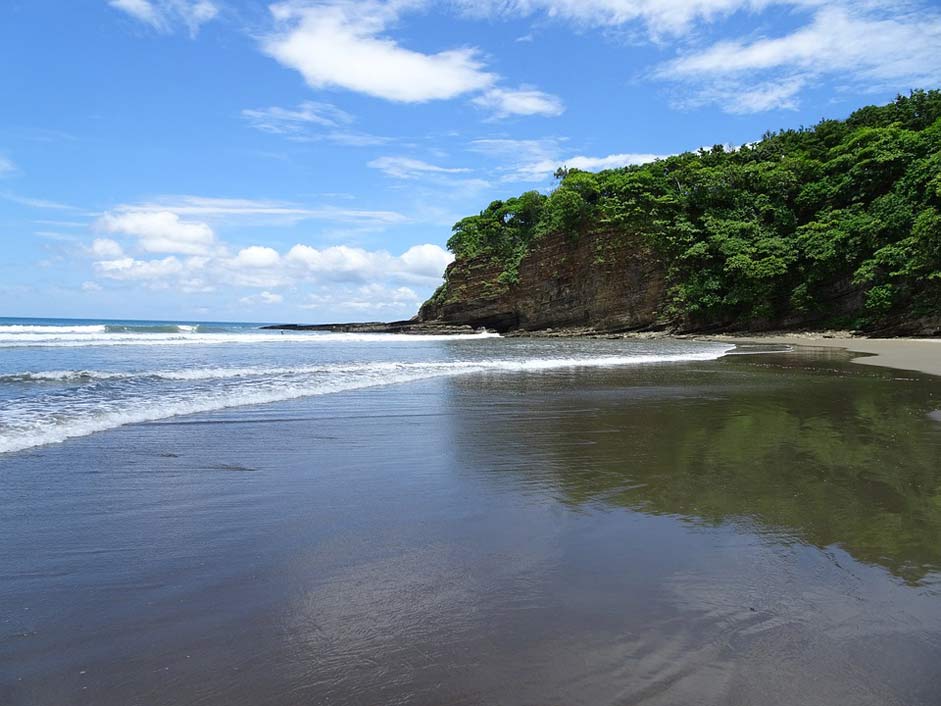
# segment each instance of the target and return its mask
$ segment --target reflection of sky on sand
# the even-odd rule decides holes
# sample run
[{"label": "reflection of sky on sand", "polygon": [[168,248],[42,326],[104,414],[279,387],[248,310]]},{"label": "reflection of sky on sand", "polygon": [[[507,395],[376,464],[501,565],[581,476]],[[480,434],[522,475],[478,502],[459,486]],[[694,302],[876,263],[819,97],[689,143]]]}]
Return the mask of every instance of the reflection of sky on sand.
[{"label": "reflection of sky on sand", "polygon": [[[0,671],[0,701],[108,705],[135,701],[235,704],[657,704],[932,704],[941,685],[936,665],[941,656],[937,536],[941,427],[926,415],[937,407],[937,386],[827,360],[806,374],[790,358],[741,356],[718,362],[617,371],[465,376],[130,427],[37,452],[6,468],[8,493],[0,499],[0,548],[17,583],[0,578],[18,640],[0,636],[0,664],[25,680],[11,692]],[[32,521],[41,531],[15,534]]]},{"label": "reflection of sky on sand", "polygon": [[[578,386],[557,375],[555,390],[551,383],[518,392],[517,405],[538,411],[521,415],[510,408],[499,415],[469,417],[470,427],[458,431],[453,442],[494,483],[546,494],[575,507],[621,508],[675,516],[694,523],[743,525],[744,532],[767,532],[823,548],[837,544],[858,559],[883,566],[911,583],[932,583],[941,567],[941,516],[937,501],[941,491],[941,429],[927,417],[939,385],[931,379],[896,379],[892,373],[851,367],[829,358],[815,370],[800,372],[807,361],[784,357],[729,357],[701,372],[693,364],[666,370],[622,371],[600,375],[582,374]],[[489,466],[474,462],[479,449],[463,441],[487,433],[491,446],[511,451]],[[526,454],[527,464],[513,464],[514,454]]]}]

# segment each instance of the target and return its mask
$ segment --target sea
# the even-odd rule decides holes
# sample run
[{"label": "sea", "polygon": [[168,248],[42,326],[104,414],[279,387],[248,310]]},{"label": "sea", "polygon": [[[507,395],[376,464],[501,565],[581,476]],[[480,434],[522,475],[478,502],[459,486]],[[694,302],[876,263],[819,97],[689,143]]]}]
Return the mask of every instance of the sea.
[{"label": "sea", "polygon": [[584,705],[939,706],[941,673],[941,379],[916,373],[856,364],[841,350],[658,340],[353,335],[267,331],[254,324],[96,320],[0,319],[0,703],[4,706],[297,706]]},{"label": "sea", "polygon": [[186,322],[0,318],[0,455],[78,437],[129,424],[385,385],[403,384],[431,377],[465,375],[484,372],[511,374],[567,368],[662,364],[719,358],[733,346],[686,342],[600,342],[563,344],[534,340],[505,340],[492,333],[442,336],[420,335],[319,333],[266,330],[258,323]]}]

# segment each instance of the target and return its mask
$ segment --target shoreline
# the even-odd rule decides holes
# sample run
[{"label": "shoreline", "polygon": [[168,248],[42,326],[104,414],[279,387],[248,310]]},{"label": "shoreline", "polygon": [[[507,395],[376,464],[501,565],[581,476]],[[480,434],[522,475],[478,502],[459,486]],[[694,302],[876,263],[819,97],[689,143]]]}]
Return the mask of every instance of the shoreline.
[{"label": "shoreline", "polygon": [[851,359],[851,363],[941,376],[941,339],[904,338],[878,339],[853,336],[846,332],[810,332],[804,333],[771,333],[767,334],[691,336],[697,340],[724,342],[736,344],[780,344],[811,348],[843,349],[852,354],[860,354]]},{"label": "shoreline", "polygon": [[[848,331],[782,332],[762,332],[731,334],[675,334],[661,331],[606,333],[586,327],[532,331],[516,330],[500,334],[507,337],[560,338],[668,338],[722,342],[737,344],[778,344],[808,347],[841,349],[860,354],[850,361],[854,363],[941,376],[941,338],[871,338],[854,335]],[[303,324],[272,324],[260,328],[268,330],[354,333],[391,333],[403,335],[426,334],[444,335],[472,333],[479,329],[466,325],[408,320],[393,322],[369,322],[307,325]]]}]

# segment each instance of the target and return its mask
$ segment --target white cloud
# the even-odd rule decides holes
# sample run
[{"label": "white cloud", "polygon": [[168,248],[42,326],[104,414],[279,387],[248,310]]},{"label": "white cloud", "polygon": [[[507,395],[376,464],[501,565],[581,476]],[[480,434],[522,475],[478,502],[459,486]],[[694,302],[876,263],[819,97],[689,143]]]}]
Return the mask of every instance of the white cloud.
[{"label": "white cloud", "polygon": [[90,251],[94,257],[104,259],[113,259],[122,258],[124,254],[123,250],[119,244],[113,240],[105,238],[99,238],[94,240],[91,246]]},{"label": "white cloud", "polygon": [[11,175],[17,171],[16,165],[9,159],[2,155],[0,155],[0,178]]},{"label": "white cloud", "polygon": [[492,113],[493,117],[498,119],[518,115],[539,115],[552,117],[560,115],[564,112],[565,108],[561,99],[557,97],[530,87],[523,87],[513,90],[496,87],[489,90],[471,100],[473,104]]},{"label": "white cloud", "polygon": [[385,250],[371,250],[343,245],[318,248],[305,244],[296,244],[283,254],[271,247],[254,245],[243,248],[234,256],[227,255],[223,248],[213,255],[182,258],[173,255],[163,258],[145,259],[125,255],[117,242],[98,238],[87,250],[95,260],[94,267],[101,276],[112,279],[130,281],[143,281],[150,286],[174,287],[189,291],[206,291],[217,286],[237,286],[268,289],[310,283],[321,285],[351,283],[361,286],[392,281],[409,282],[429,287],[439,282],[447,265],[453,260],[453,255],[437,245],[427,244],[415,245],[396,257]]},{"label": "white cloud", "polygon": [[565,139],[556,138],[530,139],[487,138],[472,140],[469,146],[470,151],[500,159],[511,159],[521,163],[532,162],[552,158],[558,154]]},{"label": "white cloud", "polygon": [[282,64],[300,72],[311,87],[319,89],[337,87],[397,102],[416,103],[440,99],[448,99],[487,88],[495,82],[496,76],[485,71],[476,49],[468,48],[452,49],[433,54],[425,54],[405,48],[382,34],[395,18],[402,3],[347,2],[307,5],[294,2],[283,2],[270,7],[278,26],[277,30],[263,41],[263,50]]},{"label": "white cloud", "polygon": [[32,208],[54,210],[79,211],[77,207],[49,200],[26,197],[6,192],[8,193],[0,193],[0,198],[15,203]]},{"label": "white cloud", "polygon": [[217,17],[219,10],[216,4],[208,0],[109,0],[109,5],[150,26],[160,32],[171,32],[177,24],[184,24],[191,36],[195,36],[202,25]]},{"label": "white cloud", "polygon": [[380,170],[389,176],[401,179],[413,179],[419,176],[429,174],[446,174],[465,173],[471,170],[464,168],[448,168],[435,165],[419,160],[406,157],[386,156],[371,160],[367,166]]},{"label": "white cloud", "polygon": [[280,304],[283,303],[284,299],[283,295],[267,291],[263,291],[257,295],[243,297],[239,300],[242,304],[251,305],[261,304],[270,305]]},{"label": "white cloud", "polygon": [[98,261],[94,263],[96,270],[104,277],[117,280],[160,280],[164,286],[168,286],[167,278],[184,272],[184,265],[175,257],[172,256],[157,260],[139,260],[129,257]]},{"label": "white cloud", "polygon": [[366,280],[390,269],[392,257],[386,251],[371,251],[342,245],[319,249],[307,245],[299,244],[292,247],[285,256],[286,262],[314,274],[330,279],[347,280]]},{"label": "white cloud", "polygon": [[424,244],[411,247],[399,257],[402,267],[402,271],[413,277],[423,277],[431,279],[440,278],[446,268],[454,259],[453,254],[436,245]]},{"label": "white cloud", "polygon": [[[864,92],[904,92],[912,88],[936,86],[941,75],[941,16],[936,2],[920,0],[451,0],[467,14],[490,19],[506,19],[539,15],[573,24],[579,29],[596,28],[628,35],[633,42],[645,36],[665,48],[677,50],[677,56],[646,75],[648,79],[673,83],[676,104],[687,107],[716,104],[731,114],[798,108],[803,92],[830,83],[830,90],[847,89]],[[780,36],[760,36],[766,23],[740,30],[748,33],[737,38],[733,35],[703,47],[703,39],[718,26],[718,21],[735,17],[737,22],[752,18],[766,20],[762,13],[775,5],[789,12],[788,24],[797,23],[799,27]],[[486,103],[486,95],[480,95],[474,103]]]},{"label": "white cloud", "polygon": [[242,111],[242,115],[256,129],[274,134],[291,135],[301,134],[311,125],[326,127],[334,127],[351,123],[352,116],[331,104],[311,101],[304,101],[295,109],[289,109],[278,107],[271,107],[263,109],[247,109]]},{"label": "white cloud", "polygon": [[109,0],[109,5],[126,13],[138,20],[159,29],[163,27],[163,21],[155,6],[148,0]]},{"label": "white cloud", "polygon": [[353,130],[348,127],[354,122],[354,117],[330,103],[304,101],[295,110],[275,106],[262,109],[244,109],[242,115],[252,127],[260,131],[281,136],[296,142],[313,142],[326,141],[341,145],[358,147],[380,145],[390,142],[390,138]]},{"label": "white cloud", "polygon": [[215,237],[211,228],[205,223],[197,221],[185,221],[176,213],[169,211],[127,210],[116,213],[107,213],[100,218],[96,225],[99,230],[107,233],[129,235],[137,238],[139,247],[146,252],[201,255],[210,253],[215,245]]},{"label": "white cloud", "polygon": [[559,168],[577,169],[585,171],[596,171],[649,163],[666,156],[646,153],[622,153],[598,157],[578,155],[567,158],[545,157],[530,161],[519,161],[511,166],[502,168],[505,173],[502,180],[506,182],[543,182],[549,180]]},{"label": "white cloud", "polygon": [[168,212],[181,217],[197,218],[219,223],[237,222],[244,223],[296,222],[309,219],[335,222],[377,225],[386,225],[406,222],[408,218],[397,212],[337,208],[332,206],[313,208],[288,202],[259,200],[204,197],[191,195],[161,197],[149,202],[119,205],[109,213],[116,215],[127,213],[159,213]]},{"label": "white cloud", "polygon": [[239,251],[233,265],[237,267],[259,268],[274,267],[278,265],[280,261],[280,256],[278,252],[272,248],[260,246],[250,246]]},{"label": "white cloud", "polygon": [[739,113],[757,112],[777,108],[797,108],[800,90],[829,78],[840,84],[863,90],[900,90],[936,85],[941,72],[941,14],[926,10],[901,12],[890,3],[871,3],[854,6],[836,4],[818,9],[808,24],[784,36],[746,41],[725,40],[698,51],[689,52],[659,67],[653,76],[678,82],[693,93],[692,98],[679,102],[695,105],[717,103],[728,112]]},{"label": "white cloud", "polygon": [[299,243],[291,248],[284,257],[285,262],[306,274],[322,279],[345,281],[366,281],[389,277],[397,277],[411,281],[423,281],[428,284],[441,279],[445,268],[453,259],[453,255],[437,245],[427,244],[413,246],[397,258],[384,250],[371,251],[342,245],[319,249]]},{"label": "white cloud", "polygon": [[101,291],[103,288],[97,283],[93,281],[86,281],[82,283],[81,288],[83,291],[90,292],[94,292]]},{"label": "white cloud", "polygon": [[572,22],[587,27],[607,27],[618,28],[634,23],[642,23],[650,35],[657,37],[664,35],[680,35],[690,31],[698,20],[708,22],[741,11],[753,12],[774,4],[794,5],[803,3],[799,0],[453,0],[470,15],[493,18],[504,16],[526,16],[541,13],[551,18]]},{"label": "white cloud", "polygon": [[349,316],[360,316],[382,315],[392,318],[402,318],[413,315],[423,300],[414,290],[408,287],[397,287],[380,284],[371,284],[353,288],[335,288],[308,295],[299,308],[324,311],[328,317],[336,317],[337,312],[349,312]]}]

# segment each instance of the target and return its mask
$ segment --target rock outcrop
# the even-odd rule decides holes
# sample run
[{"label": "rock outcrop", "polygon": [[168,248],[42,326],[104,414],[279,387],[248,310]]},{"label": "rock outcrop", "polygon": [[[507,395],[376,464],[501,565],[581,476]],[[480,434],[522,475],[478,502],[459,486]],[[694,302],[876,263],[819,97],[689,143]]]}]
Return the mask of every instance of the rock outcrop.
[{"label": "rock outcrop", "polygon": [[269,330],[314,332],[331,333],[387,333],[421,335],[449,335],[475,333],[475,329],[471,326],[460,324],[449,324],[444,322],[432,321],[424,322],[415,318],[410,320],[390,322],[360,322],[325,324],[280,324],[264,326],[260,329]]},{"label": "rock outcrop", "polygon": [[[732,330],[757,331],[844,327],[863,313],[866,289],[844,276],[820,288],[820,304],[814,311],[792,311],[775,320],[701,320],[664,315],[667,299],[666,263],[640,237],[619,232],[593,231],[582,235],[576,243],[561,235],[550,235],[535,241],[519,265],[517,281],[508,282],[501,263],[485,256],[454,261],[446,272],[446,284],[422,307],[416,320],[424,326],[465,326],[517,333],[552,330],[558,333],[582,334],[656,330],[684,333]],[[865,330],[871,336],[941,336],[941,312],[929,312],[916,316],[906,310],[889,315]]]},{"label": "rock outcrop", "polygon": [[448,269],[445,286],[422,307],[418,317],[421,321],[484,327],[502,332],[554,329],[585,328],[600,332],[638,330],[663,326],[657,316],[666,295],[665,268],[661,260],[640,238],[604,232],[594,232],[581,237],[576,244],[561,236],[549,236],[536,241],[520,263],[517,282],[504,282],[502,265],[484,257],[453,263]]}]

